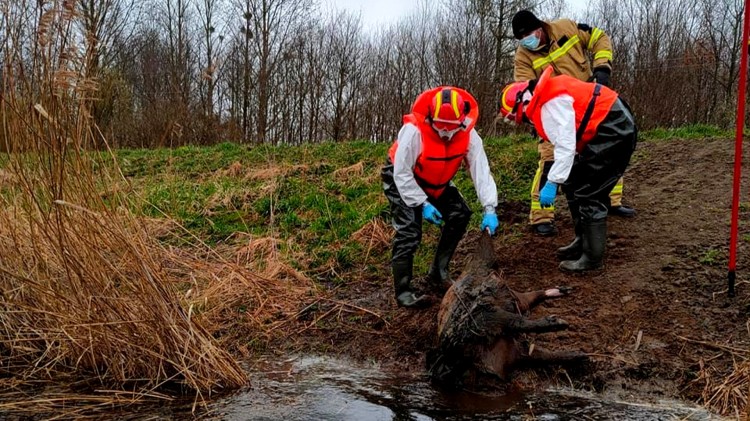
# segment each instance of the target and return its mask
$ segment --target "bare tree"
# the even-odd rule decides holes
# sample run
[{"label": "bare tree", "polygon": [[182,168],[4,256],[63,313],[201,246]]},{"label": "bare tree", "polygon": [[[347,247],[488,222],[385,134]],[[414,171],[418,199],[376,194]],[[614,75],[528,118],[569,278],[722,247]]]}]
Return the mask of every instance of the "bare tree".
[{"label": "bare tree", "polygon": [[355,130],[346,130],[345,125],[355,121],[351,113],[355,101],[358,95],[361,82],[360,66],[362,58],[364,44],[361,38],[361,26],[359,18],[346,13],[340,13],[328,23],[326,33],[326,50],[323,54],[326,59],[326,102],[330,111],[328,118],[328,134],[334,141],[338,141],[356,136]]},{"label": "bare tree", "polygon": [[283,57],[287,53],[288,43],[305,18],[311,13],[312,0],[246,0],[254,14],[250,17],[250,22],[254,36],[253,40],[258,62],[255,91],[257,102],[256,133],[256,142],[265,143],[271,120],[277,118],[269,116],[270,103],[272,99],[274,87],[274,73]]}]

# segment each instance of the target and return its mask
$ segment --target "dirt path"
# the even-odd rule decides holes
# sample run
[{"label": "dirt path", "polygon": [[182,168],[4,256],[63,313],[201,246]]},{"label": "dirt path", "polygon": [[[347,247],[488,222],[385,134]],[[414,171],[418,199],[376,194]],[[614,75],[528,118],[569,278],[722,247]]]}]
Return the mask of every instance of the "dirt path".
[{"label": "dirt path", "polygon": [[[521,238],[507,230],[495,240],[504,276],[515,290],[530,290],[565,284],[576,288],[572,298],[550,302],[535,312],[535,316],[560,315],[572,325],[569,331],[535,337],[539,344],[552,349],[580,349],[596,355],[592,369],[579,374],[552,370],[518,373],[517,382],[528,385],[542,382],[571,381],[578,387],[610,392],[670,397],[698,401],[708,378],[720,382],[733,371],[733,356],[741,355],[720,346],[750,350],[750,286],[740,283],[749,276],[750,238],[743,239],[750,231],[747,222],[741,224],[737,297],[731,301],[723,291],[726,287],[726,277],[733,154],[732,140],[673,140],[640,144],[626,176],[625,201],[639,210],[636,219],[610,218],[606,269],[593,275],[565,275],[558,271],[554,250],[572,239],[572,224],[565,208],[558,211],[560,235],[551,239],[538,238],[524,228]],[[424,352],[435,343],[437,305],[422,311],[396,309],[385,261],[382,279],[363,281],[341,292],[341,299],[379,315],[354,319],[334,329],[310,334],[309,339],[316,337],[331,350],[394,365],[398,368],[418,372],[424,370]],[[501,209],[502,224],[526,224],[526,209]],[[453,267],[459,272],[465,254],[473,247],[477,232],[470,232],[462,242]],[[750,178],[743,179],[744,191],[748,191]],[[746,209],[742,216],[746,222],[750,213]]]},{"label": "dirt path", "polygon": [[[597,373],[592,376],[593,384],[599,388],[621,387],[639,392],[649,391],[692,400],[698,398],[705,382],[695,381],[700,375],[700,361],[718,370],[717,377],[730,374],[732,370],[731,354],[711,347],[719,344],[750,350],[748,326],[748,287],[741,283],[736,299],[730,300],[722,291],[726,288],[729,224],[733,154],[733,142],[729,140],[675,140],[667,142],[641,144],[626,177],[626,201],[640,211],[636,219],[610,218],[608,252],[605,271],[589,276],[566,276],[556,271],[548,241],[528,238],[535,250],[529,258],[528,251],[514,247],[509,250],[508,277],[518,287],[536,288],[548,285],[566,284],[577,288],[572,300],[556,302],[547,309],[566,318],[576,329],[553,338],[539,338],[550,345],[579,346],[589,352],[607,355],[597,360]],[[739,279],[747,279],[748,241],[741,238],[749,230],[746,223],[740,228]],[[554,245],[562,245],[573,236],[570,219],[563,214],[561,235],[553,241]],[[523,264],[530,259],[538,263],[534,265]]]}]

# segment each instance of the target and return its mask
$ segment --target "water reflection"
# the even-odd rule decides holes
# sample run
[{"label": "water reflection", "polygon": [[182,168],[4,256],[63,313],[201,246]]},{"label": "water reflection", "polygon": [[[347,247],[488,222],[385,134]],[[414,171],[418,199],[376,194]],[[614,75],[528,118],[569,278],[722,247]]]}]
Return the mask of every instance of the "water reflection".
[{"label": "water reflection", "polygon": [[385,373],[375,365],[354,364],[338,359],[314,357],[306,357],[266,366],[264,371],[256,371],[252,379],[253,389],[213,403],[204,419],[241,420],[374,420],[510,420],[514,421],[539,420],[549,421],[564,420],[719,420],[704,410],[676,402],[644,403],[618,401],[571,390],[550,390],[533,394],[513,393],[502,397],[463,393],[446,393],[433,389],[424,375],[396,375]]}]

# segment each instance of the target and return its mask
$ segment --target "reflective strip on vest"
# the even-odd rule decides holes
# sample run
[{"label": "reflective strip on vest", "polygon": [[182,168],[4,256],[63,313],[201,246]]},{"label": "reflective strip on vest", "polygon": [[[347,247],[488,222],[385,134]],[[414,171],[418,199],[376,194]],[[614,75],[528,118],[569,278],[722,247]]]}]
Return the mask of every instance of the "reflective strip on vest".
[{"label": "reflective strip on vest", "polygon": [[618,184],[612,189],[611,193],[618,194],[622,194],[623,192],[623,186],[622,184]]},{"label": "reflective strip on vest", "polygon": [[589,50],[593,49],[592,48],[598,41],[604,33],[601,29],[597,28],[594,28],[591,35],[590,40],[587,46],[588,51]]},{"label": "reflective strip on vest", "polygon": [[594,57],[595,60],[601,59],[603,58],[611,61],[613,57],[612,51],[604,50],[596,53]]},{"label": "reflective strip on vest", "polygon": [[532,65],[535,70],[540,68],[555,61],[566,54],[568,51],[580,41],[577,34],[570,39],[561,47],[550,54],[546,57],[540,58],[533,61]]}]

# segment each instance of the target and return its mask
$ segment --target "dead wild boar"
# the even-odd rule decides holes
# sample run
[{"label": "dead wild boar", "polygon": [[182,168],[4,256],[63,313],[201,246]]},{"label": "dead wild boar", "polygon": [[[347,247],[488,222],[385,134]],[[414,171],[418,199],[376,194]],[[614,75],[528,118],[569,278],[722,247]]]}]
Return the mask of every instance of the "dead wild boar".
[{"label": "dead wild boar", "polygon": [[438,329],[439,343],[437,349],[429,353],[427,361],[428,369],[433,380],[445,386],[458,386],[465,377],[475,379],[486,375],[502,381],[509,380],[512,369],[542,364],[555,364],[584,362],[587,358],[585,354],[578,352],[555,352],[529,346],[522,338],[522,334],[551,332],[567,329],[568,323],[554,315],[535,320],[527,317],[535,306],[548,299],[561,297],[570,293],[571,288],[559,287],[524,293],[514,292],[495,271],[496,256],[491,237],[487,232],[482,232],[476,249],[460,277],[447,292],[442,301],[438,316]]}]

